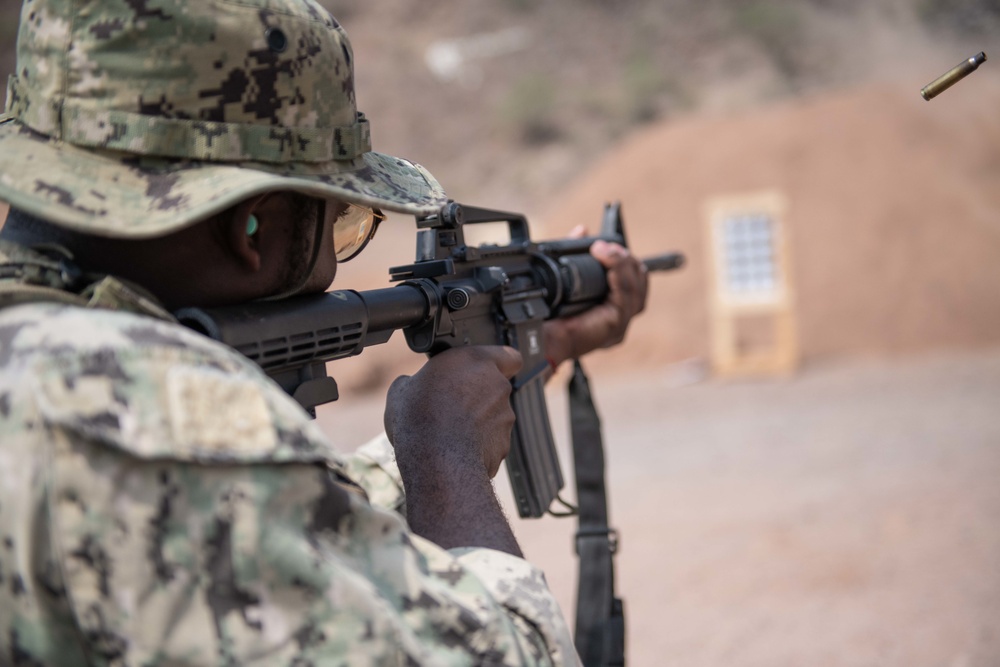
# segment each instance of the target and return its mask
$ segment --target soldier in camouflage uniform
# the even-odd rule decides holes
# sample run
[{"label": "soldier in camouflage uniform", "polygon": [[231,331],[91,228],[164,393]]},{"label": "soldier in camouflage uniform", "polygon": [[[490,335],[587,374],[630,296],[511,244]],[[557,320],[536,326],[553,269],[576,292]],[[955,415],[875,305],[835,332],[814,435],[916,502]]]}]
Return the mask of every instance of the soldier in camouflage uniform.
[{"label": "soldier in camouflage uniform", "polygon": [[[511,422],[508,379],[521,363],[514,350],[487,347],[452,350],[429,361],[417,375],[395,381],[387,401],[385,438],[347,457],[337,452],[298,405],[238,353],[177,325],[169,313],[176,306],[223,304],[325,290],[338,263],[358,251],[374,230],[376,208],[422,216],[447,201],[437,181],[419,165],[371,151],[368,122],[355,106],[351,47],[339,24],[312,0],[27,0],[21,13],[17,72],[9,81],[5,116],[0,121],[0,195],[13,209],[0,237],[0,665],[465,665],[576,664],[572,640],[539,571],[522,559],[490,485],[508,448]],[[617,246],[597,245],[594,252],[609,269],[609,302],[545,331],[555,362],[619,340],[645,300],[645,277],[638,263]]]}]

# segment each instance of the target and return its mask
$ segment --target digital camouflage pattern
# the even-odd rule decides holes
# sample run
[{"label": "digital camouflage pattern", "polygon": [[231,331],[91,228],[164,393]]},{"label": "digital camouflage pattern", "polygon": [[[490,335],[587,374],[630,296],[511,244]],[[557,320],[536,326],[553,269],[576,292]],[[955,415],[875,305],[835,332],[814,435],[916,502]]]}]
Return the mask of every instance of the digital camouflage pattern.
[{"label": "digital camouflage pattern", "polygon": [[258,193],[291,190],[417,215],[433,212],[447,201],[439,184],[425,169],[406,160],[372,152],[369,123],[356,109],[352,49],[343,28],[314,0],[143,0],[28,0],[23,7],[19,31],[16,72],[8,82],[5,119],[0,124],[0,199],[44,219],[89,233],[127,237],[150,237],[172,232]]},{"label": "digital camouflage pattern", "polygon": [[[578,664],[568,630],[539,570],[521,559],[487,549],[443,550],[409,532],[402,514],[402,487],[383,438],[352,457],[340,456],[297,404],[243,356],[179,326],[140,290],[115,279],[99,280],[78,294],[65,293],[60,260],[0,242],[0,665],[170,665],[465,665]],[[417,164],[371,152],[368,123],[355,109],[351,48],[341,27],[311,0],[27,0],[21,13],[17,71],[7,87],[7,116],[0,121],[0,198],[29,214],[91,234],[144,238],[172,232],[257,193],[291,190],[414,214],[431,213],[446,201],[438,182]]]},{"label": "digital camouflage pattern", "polygon": [[570,635],[540,572],[524,560],[486,549],[444,550],[408,532],[403,516],[369,502],[366,493],[397,504],[400,487],[389,456],[375,444],[353,459],[339,455],[300,408],[251,363],[233,351],[174,324],[131,313],[40,302],[0,310],[0,665],[85,665],[499,665],[578,664]]}]

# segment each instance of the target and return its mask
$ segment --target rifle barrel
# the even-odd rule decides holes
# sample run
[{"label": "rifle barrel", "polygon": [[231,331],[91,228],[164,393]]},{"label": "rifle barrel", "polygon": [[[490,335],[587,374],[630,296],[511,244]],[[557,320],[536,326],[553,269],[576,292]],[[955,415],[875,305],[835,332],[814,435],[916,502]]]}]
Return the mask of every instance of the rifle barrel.
[{"label": "rifle barrel", "polygon": [[647,258],[642,261],[647,270],[651,272],[656,271],[665,271],[677,269],[684,265],[685,259],[683,255],[679,253],[669,253]]}]

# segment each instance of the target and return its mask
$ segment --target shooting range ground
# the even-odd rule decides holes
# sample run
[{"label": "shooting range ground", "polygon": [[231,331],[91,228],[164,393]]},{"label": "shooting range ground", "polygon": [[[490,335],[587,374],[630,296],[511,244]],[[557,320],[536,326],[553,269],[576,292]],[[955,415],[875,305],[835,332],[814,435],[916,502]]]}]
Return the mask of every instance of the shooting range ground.
[{"label": "shooting range ground", "polygon": [[[1000,385],[1000,350],[926,355],[891,362],[874,360],[813,366],[786,380],[711,381],[680,387],[665,369],[647,369],[609,378],[592,375],[608,448],[611,523],[621,532],[622,546],[617,560],[618,586],[627,603],[629,663],[636,666],[681,665],[688,667],[993,667],[1000,658],[1000,420],[996,416]],[[576,577],[571,520],[546,518],[535,521],[515,520],[515,530],[528,558],[541,566],[566,613],[572,615]],[[339,442],[358,442],[375,434],[383,406],[380,397],[349,397],[320,411],[320,424]],[[556,438],[564,445],[567,431],[562,377],[548,387]],[[506,478],[496,482],[510,515],[515,515]],[[570,459],[565,449],[560,453],[566,471]]]}]

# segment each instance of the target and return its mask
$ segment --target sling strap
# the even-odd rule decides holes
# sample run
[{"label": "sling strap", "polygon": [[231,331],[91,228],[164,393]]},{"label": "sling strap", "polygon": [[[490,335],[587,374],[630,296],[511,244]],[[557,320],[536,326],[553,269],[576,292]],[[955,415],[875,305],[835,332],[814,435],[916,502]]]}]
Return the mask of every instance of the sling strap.
[{"label": "sling strap", "polygon": [[622,599],[615,596],[613,559],[618,547],[618,533],[608,526],[608,517],[604,452],[600,420],[593,401],[588,378],[577,359],[568,389],[578,506],[578,531],[576,535],[576,549],[580,559],[576,611],[575,644],[585,667],[619,667],[625,664],[625,625]]}]

